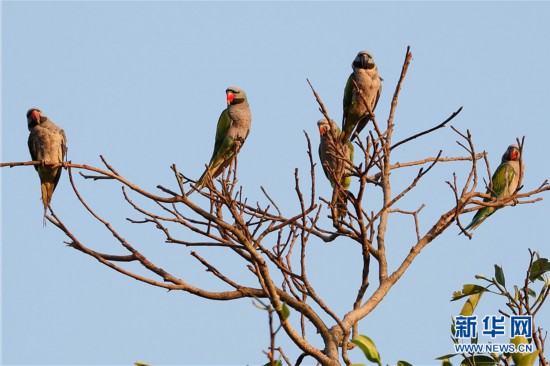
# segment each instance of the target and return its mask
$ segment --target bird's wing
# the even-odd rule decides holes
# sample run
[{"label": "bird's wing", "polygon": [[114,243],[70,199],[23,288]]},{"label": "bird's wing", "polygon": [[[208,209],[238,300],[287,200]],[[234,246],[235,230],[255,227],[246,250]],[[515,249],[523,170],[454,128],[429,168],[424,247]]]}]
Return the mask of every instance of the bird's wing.
[{"label": "bird's wing", "polygon": [[[61,139],[59,148],[58,153],[58,161],[60,162],[64,162],[66,158],[67,149],[66,142],[66,137],[65,133],[63,129],[59,129],[59,135]],[[57,168],[54,179],[54,190],[57,185],[59,181],[62,172],[62,168]]]},{"label": "bird's wing", "polygon": [[62,137],[61,156],[60,162],[61,161],[65,161],[67,156],[67,140],[66,135],[63,129],[62,130],[61,128],[60,133]]},{"label": "bird's wing", "polygon": [[502,197],[512,193],[513,192],[508,192],[508,189],[515,176],[515,171],[513,167],[510,163],[506,162],[506,163],[500,165],[497,169],[493,175],[492,180],[492,188],[495,194],[496,193],[498,198],[502,198]]},{"label": "bird's wing", "polygon": [[344,91],[343,102],[343,111],[342,126],[342,130],[345,130],[345,126],[347,110],[352,100],[353,90],[354,90],[353,77],[353,73],[348,77]]},{"label": "bird's wing", "polygon": [[[37,150],[37,144],[36,137],[33,132],[31,132],[28,139],[28,146],[32,161],[37,161],[39,160]],[[35,165],[35,168],[38,172],[38,167],[39,166]]]},{"label": "bird's wing", "polygon": [[220,150],[230,127],[232,123],[232,120],[229,114],[228,109],[225,109],[221,114],[218,121],[216,132],[215,142],[214,149],[211,160],[212,162]]},{"label": "bird's wing", "polygon": [[349,150],[349,158],[352,165],[354,161],[354,148],[353,144],[349,141],[347,141],[346,144]]},{"label": "bird's wing", "polygon": [[375,102],[373,106],[372,111],[374,114],[374,110],[375,110],[379,100],[382,90],[382,78],[380,78],[380,86],[378,90]]},{"label": "bird's wing", "polygon": [[322,138],[321,137],[321,142],[320,142],[318,150],[319,156],[321,163],[322,168],[325,175],[333,186],[333,182],[329,172],[326,165],[329,162],[327,161],[328,157],[326,150],[328,142],[323,139],[326,139],[326,137]]}]

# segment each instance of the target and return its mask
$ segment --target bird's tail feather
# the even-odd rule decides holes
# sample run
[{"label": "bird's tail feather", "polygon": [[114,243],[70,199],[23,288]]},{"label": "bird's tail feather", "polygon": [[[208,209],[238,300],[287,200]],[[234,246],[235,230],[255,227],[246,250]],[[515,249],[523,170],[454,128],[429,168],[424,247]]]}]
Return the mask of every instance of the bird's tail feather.
[{"label": "bird's tail feather", "polygon": [[49,207],[55,188],[55,184],[52,182],[42,182],[41,185],[41,190],[42,198],[44,209],[44,217],[46,214],[47,208]]},{"label": "bird's tail feather", "polygon": [[216,179],[229,164],[233,160],[232,159],[215,159],[209,163],[208,167],[205,171],[197,181],[195,185],[195,189],[190,192],[201,189],[206,183],[210,175],[212,179]]},{"label": "bird's tail feather", "polygon": [[214,166],[213,167],[212,162],[205,170],[204,172],[197,181],[194,186],[188,193],[189,194],[193,193],[194,191],[199,190],[204,187],[204,186],[210,177],[212,178],[210,179],[215,179],[219,174],[218,175],[219,168],[219,164]]},{"label": "bird's tail feather", "polygon": [[477,211],[474,217],[470,223],[465,229],[466,230],[473,230],[480,226],[485,220],[486,219],[495,212],[495,208],[493,207],[485,207]]},{"label": "bird's tail feather", "polygon": [[347,141],[351,141],[354,139],[355,135],[354,133],[355,129],[348,130],[350,131],[343,130],[340,135],[340,140],[344,145]]},{"label": "bird's tail feather", "polygon": [[336,200],[336,212],[338,216],[339,219],[343,219],[346,215],[348,211],[347,210],[347,196],[346,191],[343,190],[338,193]]},{"label": "bird's tail feather", "polygon": [[197,181],[194,186],[195,190],[198,190],[202,188],[206,182],[206,180],[208,176],[208,169],[206,169]]}]

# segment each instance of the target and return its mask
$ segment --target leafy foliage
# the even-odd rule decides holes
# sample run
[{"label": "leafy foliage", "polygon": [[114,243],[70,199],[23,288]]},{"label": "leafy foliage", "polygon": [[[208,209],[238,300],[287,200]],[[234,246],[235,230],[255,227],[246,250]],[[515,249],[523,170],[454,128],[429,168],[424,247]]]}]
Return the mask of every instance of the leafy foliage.
[{"label": "leafy foliage", "polygon": [[[471,284],[463,285],[462,290],[453,292],[451,301],[456,301],[468,297],[460,313],[463,317],[473,315],[482,295],[488,293],[503,297],[506,306],[512,315],[531,315],[533,324],[533,339],[528,339],[521,336],[510,339],[510,344],[514,345],[517,351],[520,344],[534,344],[536,348],[534,352],[494,354],[489,355],[472,353],[462,353],[461,366],[488,365],[510,365],[510,358],[516,366],[534,366],[538,356],[541,365],[548,365],[542,352],[545,339],[542,335],[542,329],[535,326],[535,317],[550,293],[550,276],[546,273],[550,272],[550,264],[546,258],[541,258],[539,254],[530,250],[530,261],[522,287],[515,285],[513,294],[507,290],[505,276],[503,268],[495,264],[494,277],[490,278],[483,275],[475,275],[476,279],[486,282],[486,286]],[[442,361],[442,366],[452,366],[449,359],[460,354],[449,354],[436,358]],[[456,345],[462,342],[455,335],[455,322],[453,318],[452,333],[451,338]],[[478,337],[469,339],[471,344],[478,344]],[[510,318],[509,313],[499,309],[500,314]],[[539,289],[536,285],[542,281],[542,285]]]},{"label": "leafy foliage", "polygon": [[380,356],[376,347],[373,341],[368,337],[363,335],[359,335],[355,338],[351,342],[357,345],[362,351],[365,356],[368,360],[381,366]]},{"label": "leafy foliage", "polygon": [[[364,335],[357,335],[351,342],[359,347],[362,351],[365,356],[370,362],[378,364],[380,366],[382,366],[380,355],[373,341],[368,337]],[[397,362],[397,366],[411,366],[413,365],[405,361],[401,360]],[[359,366],[361,364],[354,364],[355,366]]]}]

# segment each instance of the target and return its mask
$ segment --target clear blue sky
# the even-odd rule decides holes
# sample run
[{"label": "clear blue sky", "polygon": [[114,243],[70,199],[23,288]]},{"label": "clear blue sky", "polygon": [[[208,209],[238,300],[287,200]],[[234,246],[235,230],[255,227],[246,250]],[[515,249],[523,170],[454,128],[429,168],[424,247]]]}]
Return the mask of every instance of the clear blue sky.
[{"label": "clear blue sky", "polygon": [[[297,210],[292,197],[294,167],[307,177],[305,129],[317,145],[316,121],[321,117],[305,79],[310,78],[334,119],[340,121],[342,93],[352,60],[359,50],[371,50],[385,83],[376,114],[384,122],[408,44],[412,47],[413,59],[402,91],[396,119],[395,141],[438,124],[462,105],[464,110],[452,123],[461,130],[471,129],[478,151],[487,150],[492,168],[496,167],[505,148],[525,134],[525,189],[533,189],[550,176],[548,157],[550,61],[550,3],[546,2],[134,2],[52,2],[2,1],[2,161],[29,161],[25,112],[34,105],[67,131],[70,161],[100,166],[99,153],[134,182],[154,192],[156,184],[173,185],[169,167],[174,162],[187,176],[198,177],[211,155],[216,121],[225,104],[225,87],[238,84],[247,92],[253,115],[252,130],[239,158],[239,177],[251,201],[263,200],[259,187],[263,185],[288,213]],[[264,364],[268,339],[266,315],[251,305],[251,301],[215,302],[151,287],[123,276],[63,244],[66,239],[53,225],[42,227],[39,181],[33,168],[2,168],[2,360],[4,364],[130,364],[137,360],[160,364]],[[449,302],[452,292],[473,281],[474,274],[492,274],[494,263],[504,266],[509,283],[521,281],[530,247],[549,257],[549,201],[503,209],[484,223],[469,241],[454,226],[428,246],[377,309],[361,323],[360,332],[375,340],[385,364],[403,359],[415,364],[436,364],[435,357],[451,352],[450,318],[458,313],[462,304]],[[119,224],[123,235],[151,258],[188,281],[215,290],[220,285],[191,259],[188,248],[169,246],[152,227],[133,227],[123,222],[128,215],[139,219],[123,205],[118,184],[77,180],[80,188],[99,213]],[[309,243],[311,278],[318,291],[341,316],[350,308],[360,274],[358,249],[344,240],[329,245],[313,240]],[[427,204],[420,217],[424,233],[455,200],[444,182],[466,172],[467,164],[436,167],[398,208],[410,211]],[[52,207],[88,245],[98,250],[123,253],[117,242],[76,203],[65,172],[53,198]],[[446,128],[395,153],[395,162],[435,155],[440,148],[449,156],[463,153],[451,128]],[[390,270],[395,269],[412,245],[413,226],[410,218],[396,218],[390,225],[388,240]],[[243,281],[250,280],[237,261],[213,251],[203,251],[205,256]],[[396,188],[413,179],[416,169],[395,173]],[[484,298],[477,314],[492,314],[500,304]],[[318,170],[318,192],[326,197],[330,194],[330,186]],[[283,335],[278,340],[294,361],[299,354]],[[549,307],[539,314],[540,326],[550,328]],[[350,354],[356,364],[365,361],[356,349]]]}]

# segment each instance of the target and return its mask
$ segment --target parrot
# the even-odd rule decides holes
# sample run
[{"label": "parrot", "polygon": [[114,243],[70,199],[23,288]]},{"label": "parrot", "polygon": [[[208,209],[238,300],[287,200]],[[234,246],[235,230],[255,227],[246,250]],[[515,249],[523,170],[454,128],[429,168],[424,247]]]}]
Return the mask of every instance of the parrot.
[{"label": "parrot", "polygon": [[227,107],[220,115],[217,125],[214,148],[212,156],[207,168],[195,185],[194,190],[199,189],[204,186],[209,176],[213,179],[220,175],[225,168],[229,165],[237,154],[244,143],[250,131],[252,118],[246,94],[240,87],[230,87],[226,89]]},{"label": "parrot", "polygon": [[[518,187],[520,174],[520,151],[518,146],[514,144],[508,147],[502,157],[501,163],[492,176],[492,189],[487,190],[487,194],[489,194],[496,199],[500,199],[512,195]],[[470,230],[476,229],[484,220],[501,207],[483,207],[477,211],[471,222],[465,229]],[[522,162],[521,171],[521,175],[523,175],[524,167]],[[483,202],[487,202],[491,200],[486,198]]]},{"label": "parrot", "polygon": [[[341,132],[337,125],[334,121],[330,120],[330,124],[324,117],[317,122],[320,135],[319,156],[324,172],[332,187],[336,186],[334,179],[340,177],[340,184],[342,189],[339,193],[337,200],[337,211],[340,218],[344,216],[347,209],[346,200],[346,190],[350,187],[351,179],[350,175],[344,176],[349,171],[349,166],[346,170],[346,162],[341,159],[344,157],[349,160],[349,163],[353,164],[354,152],[354,148],[351,142],[347,140],[344,145],[338,138]],[[340,149],[340,155],[338,152],[336,149]],[[339,158],[342,154],[344,156]]]},{"label": "parrot", "polygon": [[354,138],[356,132],[358,135],[372,117],[368,112],[361,96],[355,87],[353,80],[357,84],[369,106],[370,109],[373,114],[376,107],[382,90],[382,79],[379,75],[378,69],[370,52],[366,51],[360,51],[357,55],[352,63],[353,72],[349,76],[345,87],[343,101],[343,112],[341,141],[344,142]]},{"label": "parrot", "polygon": [[59,181],[62,171],[62,167],[57,167],[53,168],[44,164],[64,163],[67,151],[65,131],[56,125],[37,108],[31,108],[26,113],[28,128],[30,132],[28,140],[28,146],[32,160],[41,162],[41,165],[35,165],[35,168],[38,173],[41,183],[41,192],[44,209],[44,218],[52,197],[53,193]]}]

